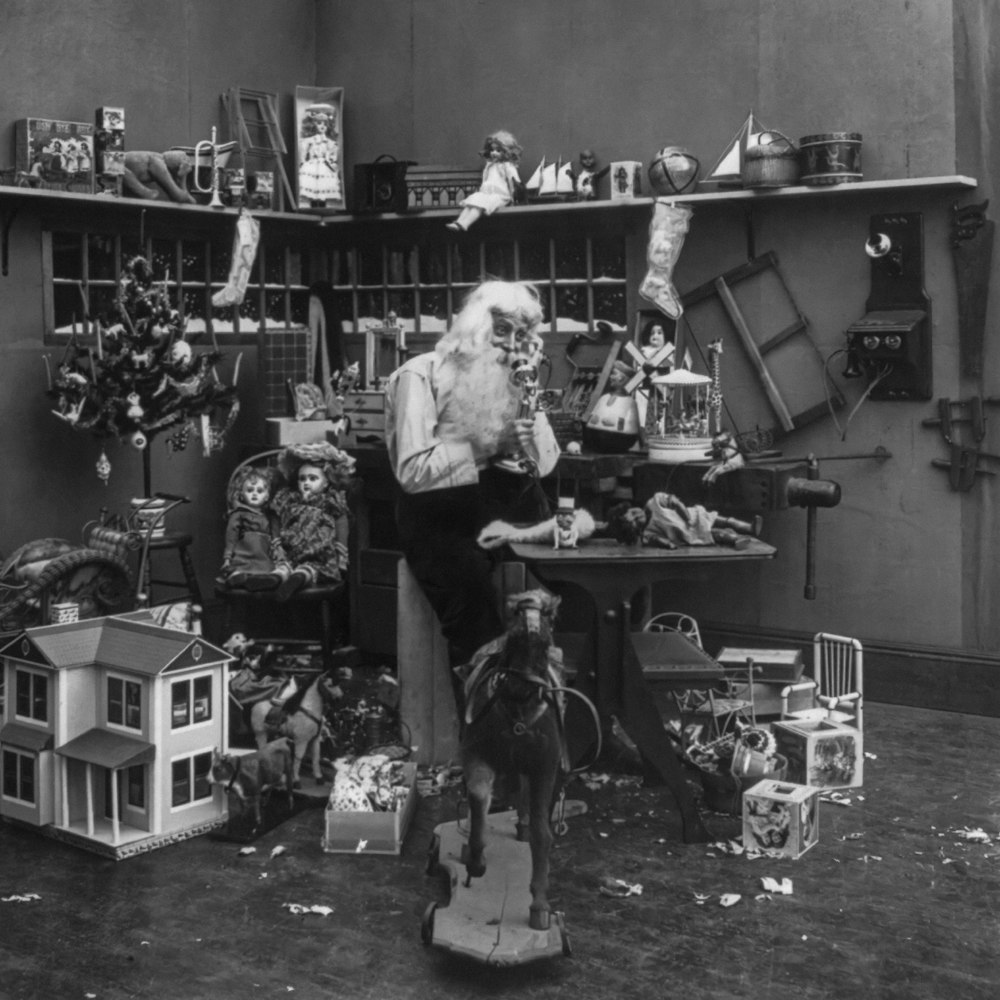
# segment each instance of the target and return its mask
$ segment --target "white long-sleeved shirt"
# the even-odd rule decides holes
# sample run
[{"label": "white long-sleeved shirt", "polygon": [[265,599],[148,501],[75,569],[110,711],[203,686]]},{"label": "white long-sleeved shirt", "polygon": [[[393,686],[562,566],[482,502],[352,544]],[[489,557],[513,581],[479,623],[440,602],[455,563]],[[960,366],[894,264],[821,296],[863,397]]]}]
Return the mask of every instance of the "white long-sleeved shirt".
[{"label": "white long-sleeved shirt", "polygon": [[[461,429],[449,400],[439,392],[438,365],[442,362],[434,351],[411,358],[390,377],[386,391],[386,441],[392,470],[405,493],[419,493],[477,483],[480,470],[486,467],[496,451],[468,437]],[[561,452],[545,413],[536,413],[533,441],[526,450],[542,476],[548,475],[555,467]]]}]

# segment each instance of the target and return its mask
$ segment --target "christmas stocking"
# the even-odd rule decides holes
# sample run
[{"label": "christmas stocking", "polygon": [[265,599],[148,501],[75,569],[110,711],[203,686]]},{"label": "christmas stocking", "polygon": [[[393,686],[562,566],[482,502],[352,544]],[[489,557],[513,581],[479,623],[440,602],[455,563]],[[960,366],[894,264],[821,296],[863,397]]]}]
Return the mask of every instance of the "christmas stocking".
[{"label": "christmas stocking", "polygon": [[215,308],[242,304],[253,266],[259,241],[260,226],[256,219],[241,209],[237,222],[230,269],[226,286],[212,296],[212,303]]},{"label": "christmas stocking", "polygon": [[650,225],[647,253],[648,270],[639,290],[640,295],[652,302],[668,316],[676,320],[684,311],[672,279],[673,270],[681,251],[692,213],[690,208],[665,201],[657,200],[654,206],[654,213]]}]

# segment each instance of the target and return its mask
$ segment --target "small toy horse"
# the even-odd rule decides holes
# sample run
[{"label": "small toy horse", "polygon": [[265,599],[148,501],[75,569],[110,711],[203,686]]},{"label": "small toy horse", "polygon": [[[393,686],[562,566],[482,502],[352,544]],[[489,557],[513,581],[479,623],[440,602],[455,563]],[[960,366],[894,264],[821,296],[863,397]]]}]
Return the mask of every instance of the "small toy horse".
[{"label": "small toy horse", "polygon": [[469,879],[482,876],[486,870],[484,858],[484,827],[498,773],[519,785],[517,835],[519,840],[529,839],[532,857],[530,928],[546,931],[550,925],[550,908],[547,896],[549,880],[549,858],[553,840],[550,817],[569,764],[563,728],[563,696],[561,659],[552,644],[553,624],[560,599],[540,589],[512,595],[506,600],[507,632],[481,648],[466,668],[465,691],[466,711],[461,746],[463,769],[470,805],[470,832],[465,863]]},{"label": "small toy horse", "polygon": [[319,673],[309,686],[302,687],[268,714],[267,724],[292,741],[294,749],[293,776],[293,787],[300,788],[300,771],[303,760],[311,750],[313,776],[317,784],[325,783],[321,768],[321,740],[330,733],[325,716],[325,710],[343,697],[343,691],[327,673]]}]

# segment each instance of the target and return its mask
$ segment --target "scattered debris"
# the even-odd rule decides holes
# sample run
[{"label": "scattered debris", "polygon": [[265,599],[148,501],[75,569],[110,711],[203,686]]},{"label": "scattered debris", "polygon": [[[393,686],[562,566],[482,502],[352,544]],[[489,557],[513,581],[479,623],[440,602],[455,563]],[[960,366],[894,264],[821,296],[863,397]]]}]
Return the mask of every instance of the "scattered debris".
[{"label": "scattered debris", "polygon": [[856,840],[862,839],[864,835],[862,832],[853,832],[837,838],[837,839],[841,841]]},{"label": "scattered debris", "polygon": [[728,893],[721,896],[719,901],[720,905],[727,908],[733,906],[741,900],[742,896],[740,894]]},{"label": "scattered debris", "polygon": [[694,899],[697,905],[702,905],[710,899],[710,894],[702,894],[695,892],[694,895]]},{"label": "scattered debris", "polygon": [[964,827],[953,831],[952,832],[957,836],[969,842],[986,843],[990,843],[990,836],[981,828],[974,828]]},{"label": "scattered debris", "polygon": [[643,891],[643,886],[639,883],[631,884],[622,879],[606,877],[602,881],[599,890],[601,894],[618,898],[624,898],[641,895]]},{"label": "scattered debris", "polygon": [[357,846],[354,853],[363,853],[367,848],[368,841],[364,839],[359,839]]},{"label": "scattered debris", "polygon": [[829,802],[841,806],[850,806],[852,803],[850,797],[841,792],[831,791],[820,795],[820,802]]},{"label": "scattered debris", "polygon": [[285,853],[286,849],[283,845],[276,845],[270,853],[270,857],[273,858],[277,857]]},{"label": "scattered debris", "polygon": [[793,890],[791,878],[785,877],[779,881],[771,877],[763,877],[761,880],[762,888],[769,893],[776,893],[786,895],[792,894]]},{"label": "scattered debris", "polygon": [[326,917],[333,913],[334,908],[320,904],[306,905],[295,903],[283,903],[282,907],[287,909],[294,915],[317,914]]},{"label": "scattered debris", "polygon": [[37,901],[41,899],[40,895],[33,893],[27,893],[25,894],[16,894],[6,897],[0,898],[0,901],[5,902],[30,902]]},{"label": "scattered debris", "polygon": [[244,856],[249,855],[256,852],[258,849],[254,846],[245,846],[238,851],[238,856]]}]

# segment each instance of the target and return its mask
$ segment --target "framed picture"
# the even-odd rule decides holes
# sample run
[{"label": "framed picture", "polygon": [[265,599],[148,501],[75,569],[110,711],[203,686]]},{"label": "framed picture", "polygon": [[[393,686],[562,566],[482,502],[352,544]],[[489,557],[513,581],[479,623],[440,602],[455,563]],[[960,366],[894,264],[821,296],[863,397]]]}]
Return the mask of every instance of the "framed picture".
[{"label": "framed picture", "polygon": [[92,193],[94,185],[94,126],[90,123],[62,121],[39,118],[17,120],[15,127],[15,150],[16,168],[29,186]]},{"label": "framed picture", "polygon": [[329,211],[344,210],[346,206],[344,179],[343,133],[343,88],[323,88],[298,86],[295,92],[297,208],[304,211]]}]

